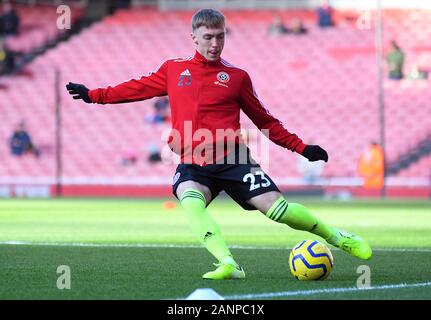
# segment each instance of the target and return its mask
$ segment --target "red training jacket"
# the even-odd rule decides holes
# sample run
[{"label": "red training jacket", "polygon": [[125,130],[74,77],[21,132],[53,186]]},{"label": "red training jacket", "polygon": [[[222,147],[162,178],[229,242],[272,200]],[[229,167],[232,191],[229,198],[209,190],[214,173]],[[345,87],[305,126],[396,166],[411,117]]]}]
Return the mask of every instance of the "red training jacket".
[{"label": "red training jacket", "polygon": [[[269,133],[269,139],[280,146],[301,154],[306,146],[298,136],[287,131],[279,120],[275,119],[262,104],[255,93],[250,77],[245,71],[234,66],[222,59],[215,61],[209,61],[196,51],[194,57],[171,59],[165,61],[158,70],[140,78],[139,80],[133,79],[113,87],[101,88],[89,91],[89,96],[93,103],[106,104],[120,103],[144,100],[158,96],[169,95],[172,117],[172,130],[178,135],[172,134],[169,144],[172,150],[181,155],[182,162],[204,165],[214,162],[221,158],[213,152],[204,152],[203,158],[198,158],[192,153],[202,141],[207,145],[209,141],[204,137],[206,133],[212,133],[212,144],[220,142],[216,137],[216,129],[231,129],[235,131],[240,129],[240,109],[244,112],[260,130],[267,129]],[[202,133],[195,136],[195,132]],[[222,139],[226,144],[226,138]]]}]

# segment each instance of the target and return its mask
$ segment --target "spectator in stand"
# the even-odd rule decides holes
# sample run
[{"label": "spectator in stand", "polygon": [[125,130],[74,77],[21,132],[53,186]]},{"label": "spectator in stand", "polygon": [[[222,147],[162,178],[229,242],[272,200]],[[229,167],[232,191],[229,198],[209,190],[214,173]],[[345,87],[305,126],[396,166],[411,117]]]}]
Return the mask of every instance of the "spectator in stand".
[{"label": "spectator in stand", "polygon": [[125,167],[126,166],[131,166],[136,165],[138,161],[138,157],[134,151],[127,151],[122,157],[120,161],[120,164]]},{"label": "spectator in stand", "polygon": [[303,161],[301,156],[301,158],[298,158],[297,169],[301,174],[302,176],[303,183],[307,185],[312,185],[319,181],[321,177],[322,172],[324,168],[324,163],[320,162],[315,162]]},{"label": "spectator in stand", "polygon": [[167,97],[161,97],[155,102],[154,107],[154,114],[146,117],[145,121],[149,123],[163,123],[169,121],[170,117],[170,110],[169,101]]},{"label": "spectator in stand", "polygon": [[322,0],[320,5],[317,9],[318,26],[322,28],[324,28],[334,26],[332,15],[333,11],[331,6],[330,5],[328,0]]},{"label": "spectator in stand", "polygon": [[[319,181],[321,177],[324,167],[324,163],[320,161],[315,162],[305,161],[302,160],[303,157],[299,157],[297,163],[297,169],[298,171],[302,176],[303,183],[307,185],[312,185]],[[314,141],[310,138],[310,142]]]},{"label": "spectator in stand", "polygon": [[19,31],[20,19],[17,13],[12,6],[7,0],[3,5],[3,12],[0,16],[0,35],[17,35]]},{"label": "spectator in stand", "polygon": [[399,80],[403,78],[403,70],[405,55],[404,53],[395,40],[392,40],[390,44],[390,49],[386,57],[386,62],[387,60],[389,73],[388,75],[389,79],[395,80]]},{"label": "spectator in stand", "polygon": [[17,126],[12,135],[10,139],[10,150],[12,155],[17,156],[22,156],[29,153],[34,155],[39,158],[40,152],[38,148],[34,145],[23,120]]},{"label": "spectator in stand", "polygon": [[304,26],[302,20],[298,17],[294,17],[296,18],[293,18],[290,24],[290,28],[289,32],[292,34],[297,35],[305,34],[308,32],[306,28]]},{"label": "spectator in stand", "polygon": [[152,142],[148,144],[148,151],[149,155],[148,158],[148,162],[153,163],[162,162],[161,153],[156,143]]},{"label": "spectator in stand", "polygon": [[373,141],[369,145],[361,156],[359,160],[358,167],[359,174],[363,179],[363,187],[369,189],[380,189],[384,187],[385,162],[384,157],[384,153],[382,148],[377,142]]},{"label": "spectator in stand", "polygon": [[15,69],[15,56],[14,52],[13,52],[7,48],[5,41],[1,36],[0,39],[0,75],[2,75],[12,73]]},{"label": "spectator in stand", "polygon": [[281,15],[282,14],[278,14],[274,16],[271,24],[268,30],[268,34],[271,35],[281,35],[289,33],[289,32],[288,28],[284,25],[283,19]]}]

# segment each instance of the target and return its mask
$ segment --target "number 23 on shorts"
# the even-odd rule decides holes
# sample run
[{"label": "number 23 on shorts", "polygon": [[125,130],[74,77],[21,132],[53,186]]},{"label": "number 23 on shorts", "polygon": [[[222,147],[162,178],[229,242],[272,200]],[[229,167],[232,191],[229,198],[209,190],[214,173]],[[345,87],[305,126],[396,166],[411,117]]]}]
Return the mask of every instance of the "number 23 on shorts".
[{"label": "number 23 on shorts", "polygon": [[[271,183],[265,176],[264,172],[259,170],[253,173],[247,173],[243,178],[243,182],[250,182],[250,191],[252,191],[261,187],[267,187],[271,185]],[[260,183],[256,183],[256,176],[260,176]]]}]

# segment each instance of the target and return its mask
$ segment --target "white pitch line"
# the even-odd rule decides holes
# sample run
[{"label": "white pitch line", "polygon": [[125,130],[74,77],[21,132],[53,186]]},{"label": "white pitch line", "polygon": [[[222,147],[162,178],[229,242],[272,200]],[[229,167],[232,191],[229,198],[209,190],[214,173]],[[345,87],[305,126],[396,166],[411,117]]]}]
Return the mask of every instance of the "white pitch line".
[{"label": "white pitch line", "polygon": [[[355,292],[377,290],[387,290],[431,286],[431,282],[425,282],[423,283],[407,284],[405,283],[390,285],[373,286],[373,287],[363,289],[359,289],[354,287],[337,288],[310,290],[288,291],[254,294],[232,295],[225,296],[224,298],[228,300],[251,299],[299,296],[306,296],[325,293],[338,293]],[[13,241],[7,241],[5,242],[0,242],[0,245],[22,245],[45,246],[79,247],[110,247],[119,248],[123,247],[130,248],[197,248],[203,248],[202,246],[196,245],[164,244],[117,244],[113,243],[109,244],[87,243],[72,243],[50,242],[35,242]],[[269,247],[232,245],[230,248],[237,249],[254,250],[258,249],[271,250],[288,250],[291,248],[285,247]],[[408,249],[398,248],[378,248],[373,251],[406,252],[431,252],[431,249],[418,249],[412,248]],[[336,249],[332,248],[332,250],[340,250]]]},{"label": "white pitch line", "polygon": [[335,288],[306,290],[290,291],[274,292],[255,294],[229,295],[223,297],[227,300],[255,299],[270,298],[282,297],[303,296],[307,296],[321,294],[325,293],[330,294],[334,293],[361,292],[379,290],[388,290],[409,288],[424,287],[431,286],[431,282],[425,282],[421,283],[416,283],[410,284],[404,283],[387,285],[373,286],[369,288],[365,288],[361,289],[354,287]]},{"label": "white pitch line", "polygon": [[49,246],[72,247],[91,247],[124,248],[122,247],[129,248],[176,248],[180,249],[185,248],[203,248],[202,246],[196,245],[191,245],[183,244],[185,245],[177,244],[142,244],[138,243],[134,244],[120,243],[84,243],[76,242],[78,243],[56,242],[36,242],[14,241],[7,241],[5,242],[0,242],[0,245],[19,245],[42,246]]},{"label": "white pitch line", "polygon": [[[79,247],[107,247],[120,248],[124,247],[129,248],[175,248],[179,249],[188,248],[204,248],[203,246],[190,244],[153,244],[137,243],[133,244],[121,243],[88,243],[74,242],[70,243],[66,242],[37,242],[15,241],[5,241],[0,243],[0,245],[22,245],[45,246]],[[262,246],[232,245],[228,247],[232,249],[251,250],[290,250],[290,247]],[[373,251],[388,252],[418,252],[431,253],[431,248],[373,248]],[[332,251],[338,251],[339,249],[330,247]]]}]

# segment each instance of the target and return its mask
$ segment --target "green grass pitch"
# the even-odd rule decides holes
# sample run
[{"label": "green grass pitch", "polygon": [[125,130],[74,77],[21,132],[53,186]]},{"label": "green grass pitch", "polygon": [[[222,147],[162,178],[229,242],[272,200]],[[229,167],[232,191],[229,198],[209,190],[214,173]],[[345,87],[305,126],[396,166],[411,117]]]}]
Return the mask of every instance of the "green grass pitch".
[{"label": "green grass pitch", "polygon": [[[247,278],[243,280],[214,282],[201,280],[202,274],[213,268],[214,259],[193,239],[180,208],[164,209],[162,200],[0,200],[0,299],[168,299],[183,298],[198,288],[212,288],[227,299],[431,299],[431,202],[388,201],[354,202],[330,202],[307,200],[301,201],[323,220],[330,224],[356,233],[366,238],[374,249],[374,257],[368,261],[359,260],[333,248],[334,268],[329,278],[323,281],[299,282],[290,275],[288,264],[289,248],[301,240],[317,238],[271,221],[256,211],[245,212],[230,200],[217,200],[209,207],[209,211],[220,225],[224,236],[236,258],[246,270]],[[56,285],[59,276],[56,268],[61,265],[69,265],[71,273],[71,290],[59,290]],[[358,276],[357,267],[365,264],[371,269],[371,290],[356,289]]]}]

